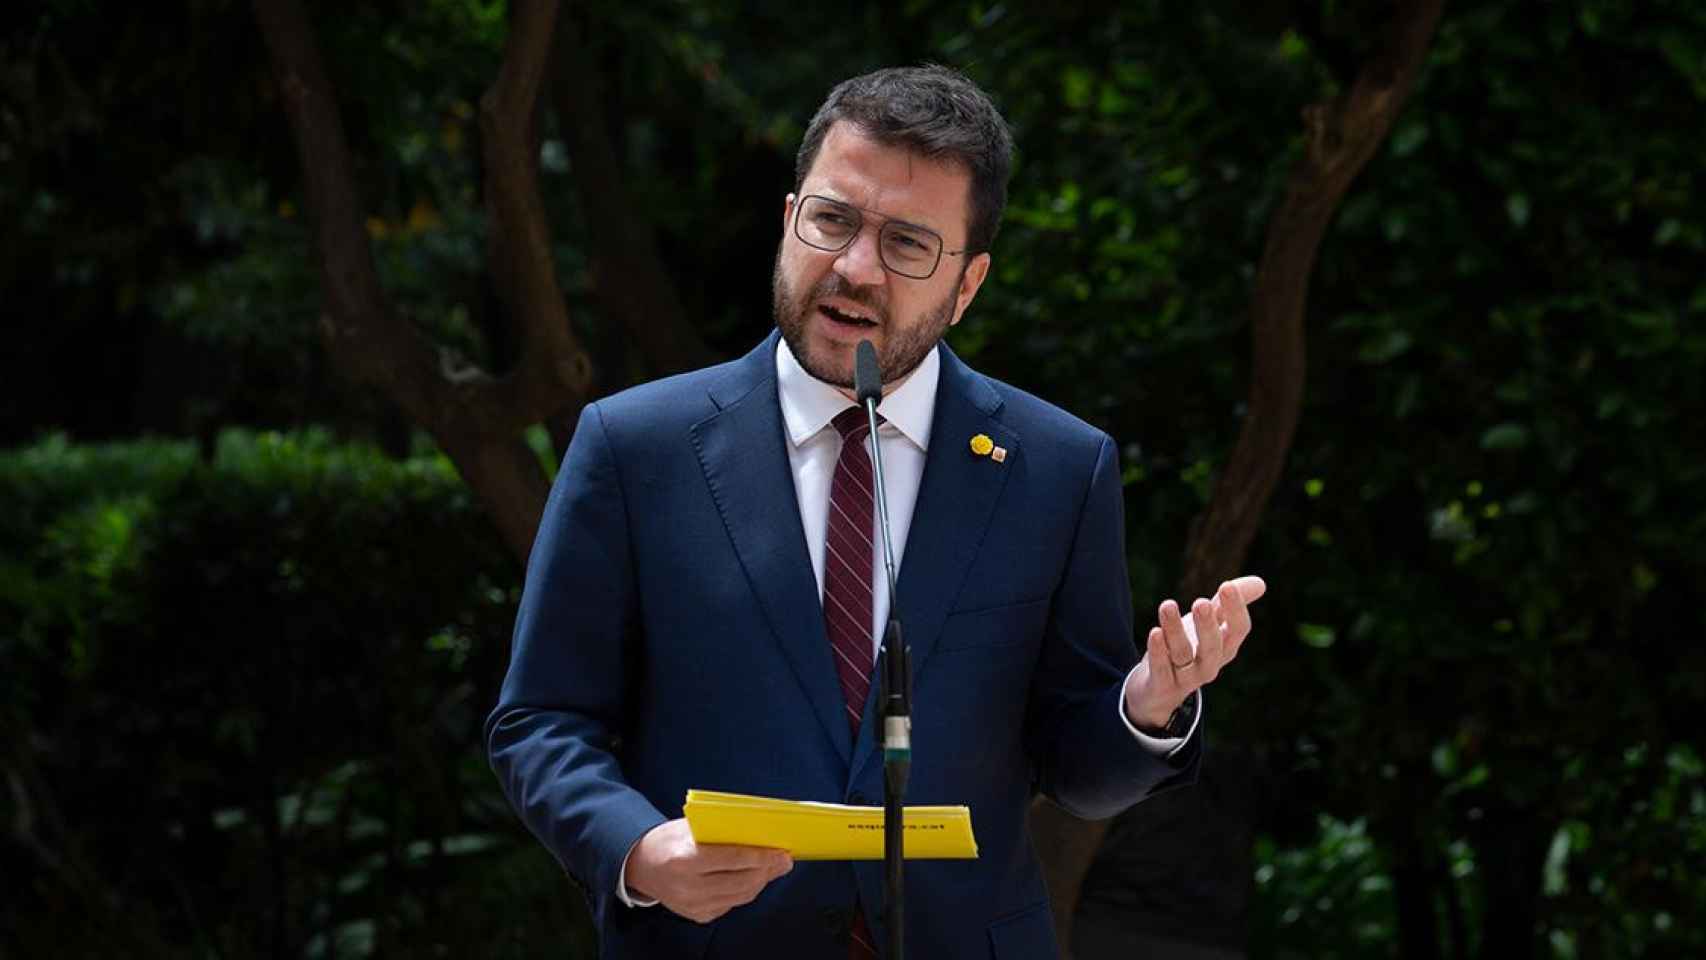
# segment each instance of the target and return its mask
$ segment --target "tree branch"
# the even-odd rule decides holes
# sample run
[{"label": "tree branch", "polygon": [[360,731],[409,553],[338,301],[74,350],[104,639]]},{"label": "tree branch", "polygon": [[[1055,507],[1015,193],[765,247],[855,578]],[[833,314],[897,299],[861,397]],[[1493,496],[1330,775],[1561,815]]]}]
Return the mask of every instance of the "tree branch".
[{"label": "tree branch", "polygon": [[1398,8],[1380,50],[1360,69],[1349,91],[1336,99],[1304,108],[1305,154],[1292,174],[1282,203],[1270,221],[1251,299],[1252,373],[1245,420],[1225,468],[1220,472],[1209,505],[1192,525],[1180,583],[1181,596],[1209,595],[1219,582],[1238,573],[1283,467],[1300,416],[1305,374],[1305,322],[1309,282],[1323,237],[1353,181],[1385,140],[1421,69],[1438,22],[1443,0],[1411,0]]},{"label": "tree branch", "polygon": [[592,361],[570,325],[553,264],[550,236],[540,197],[533,131],[540,90],[550,56],[558,6],[555,0],[522,0],[514,6],[502,64],[493,85],[482,98],[480,116],[485,159],[485,192],[490,234],[494,239],[493,273],[498,293],[520,333],[521,363],[506,381],[496,381],[498,417],[522,415],[524,424],[536,423],[558,413],[572,402],[583,402],[593,383]]},{"label": "tree branch", "polygon": [[595,290],[608,318],[625,329],[643,354],[649,374],[660,376],[704,366],[716,358],[687,318],[644,221],[634,215],[634,207],[622,179],[619,160],[607,135],[597,70],[592,67],[591,54],[572,16],[559,18],[552,74],[553,105],[574,166],[577,195],[587,223],[597,225],[597,242],[589,245]]},{"label": "tree branch", "polygon": [[[1283,469],[1300,414],[1305,375],[1305,320],[1308,286],[1320,243],[1349,187],[1384,140],[1423,66],[1444,0],[1408,0],[1398,7],[1380,49],[1361,67],[1350,89],[1338,98],[1304,108],[1306,151],[1293,171],[1282,203],[1271,219],[1251,298],[1252,371],[1246,418],[1205,510],[1192,522],[1178,590],[1181,597],[1210,596],[1220,582],[1240,572],[1260,520]],[[1109,821],[1081,821],[1041,802],[1032,806],[1033,831],[1048,841],[1040,844],[1062,955],[1070,956],[1071,926],[1082,881],[1107,830]]]},{"label": "tree branch", "polygon": [[393,315],[380,288],[363,224],[362,205],[356,194],[352,161],[330,85],[299,3],[294,0],[255,0],[254,9],[273,61],[274,74],[297,146],[314,233],[314,250],[325,306],[321,330],[333,357],[351,380],[379,387],[417,421],[425,420],[433,406],[432,391],[416,371],[432,369],[433,349],[414,328]]},{"label": "tree branch", "polygon": [[314,231],[314,252],[325,299],[322,336],[335,362],[350,380],[378,387],[414,421],[430,432],[487,508],[513,556],[525,563],[548,490],[543,471],[520,435],[523,428],[584,400],[592,368],[570,329],[550,261],[549,242],[533,169],[528,118],[542,79],[557,4],[540,0],[518,4],[499,76],[482,103],[482,126],[487,153],[491,231],[505,234],[508,270],[499,269],[512,319],[523,327],[521,361],[513,374],[497,379],[474,367],[451,368],[443,352],[394,311],[383,294],[369,248],[349,150],[333,90],[299,0],[253,0],[297,147]]}]

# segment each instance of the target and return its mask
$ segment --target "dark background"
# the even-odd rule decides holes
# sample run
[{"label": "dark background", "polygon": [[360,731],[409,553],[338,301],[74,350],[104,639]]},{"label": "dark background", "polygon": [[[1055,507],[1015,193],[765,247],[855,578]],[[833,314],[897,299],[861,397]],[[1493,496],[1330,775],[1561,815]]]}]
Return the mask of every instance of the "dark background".
[{"label": "dark background", "polygon": [[[1245,566],[1270,582],[1248,651],[1212,691],[1209,723],[1230,770],[1212,864],[1247,864],[1194,919],[1162,904],[1141,807],[1115,832],[1084,897],[1160,932],[1266,957],[1661,957],[1705,954],[1706,769],[1700,728],[1706,681],[1697,605],[1706,572],[1701,372],[1706,353],[1706,9],[1695,2],[1491,2],[1447,6],[1415,89],[1322,240],[1309,294],[1302,420]],[[579,894],[505,809],[479,748],[479,726],[504,668],[521,567],[436,439],[377,387],[357,382],[320,332],[324,303],[297,149],[254,11],[224,0],[128,5],[60,0],[8,12],[0,45],[0,290],[6,318],[0,413],[0,950],[20,956],[591,956]],[[1345,91],[1394,7],[1370,2],[1039,5],[893,3],[871,6],[602,1],[568,7],[626,189],[619,215],[588,216],[563,114],[539,112],[539,183],[561,295],[604,393],[656,373],[627,332],[593,263],[619,230],[642,230],[688,324],[715,357],[744,353],[769,327],[769,273],[799,133],[831,83],[875,66],[933,60],[958,66],[989,90],[1014,127],[1018,158],[991,279],[949,342],[980,369],[1051,399],[1109,431],[1122,446],[1133,589],[1141,610],[1174,591],[1187,538],[1247,412],[1252,287],[1270,218],[1303,148],[1300,109]],[[511,12],[477,0],[307,4],[348,137],[372,261],[393,310],[459,362],[502,373],[523,353],[489,256],[478,103],[498,72]],[[545,470],[557,457],[551,430],[527,433]]]}]

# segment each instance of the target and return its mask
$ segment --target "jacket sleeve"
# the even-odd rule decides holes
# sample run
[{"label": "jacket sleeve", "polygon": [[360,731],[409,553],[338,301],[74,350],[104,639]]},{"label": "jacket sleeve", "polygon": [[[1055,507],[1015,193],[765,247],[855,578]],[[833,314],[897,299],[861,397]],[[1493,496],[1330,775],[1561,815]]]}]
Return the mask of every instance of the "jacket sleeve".
[{"label": "jacket sleeve", "polygon": [[1132,626],[1131,586],[1127,574],[1122,494],[1117,456],[1111,439],[1103,435],[1080,511],[1068,565],[1053,601],[1032,688],[1028,722],[1033,756],[1039,759],[1040,790],[1074,815],[1091,820],[1110,817],[1159,790],[1195,780],[1203,737],[1199,730],[1172,756],[1158,756],[1135,737],[1123,717],[1121,700],[1125,679],[1138,657]]},{"label": "jacket sleeve", "polygon": [[550,493],[531,553],[514,633],[509,669],[484,731],[489,760],[509,801],[529,830],[552,852],[567,871],[600,900],[614,893],[627,852],[645,832],[667,819],[625,780],[617,755],[629,707],[626,701],[640,646],[636,595],[625,499],[613,450],[598,406],[590,403],[583,411],[569,449]]}]

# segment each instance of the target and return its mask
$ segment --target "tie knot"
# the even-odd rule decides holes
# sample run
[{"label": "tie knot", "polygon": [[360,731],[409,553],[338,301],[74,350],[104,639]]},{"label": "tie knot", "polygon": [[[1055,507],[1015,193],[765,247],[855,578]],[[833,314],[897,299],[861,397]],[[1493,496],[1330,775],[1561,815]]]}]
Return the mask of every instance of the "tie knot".
[{"label": "tie knot", "polygon": [[[863,406],[850,406],[839,413],[832,419],[831,424],[840,434],[844,441],[863,437],[869,433],[869,420]],[[886,421],[879,413],[876,420],[880,424]]]}]

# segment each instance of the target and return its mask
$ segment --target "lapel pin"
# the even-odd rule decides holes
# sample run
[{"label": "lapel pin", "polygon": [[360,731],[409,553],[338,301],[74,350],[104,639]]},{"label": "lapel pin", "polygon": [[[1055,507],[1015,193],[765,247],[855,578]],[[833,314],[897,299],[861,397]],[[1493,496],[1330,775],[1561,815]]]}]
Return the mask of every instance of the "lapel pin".
[{"label": "lapel pin", "polygon": [[996,448],[988,435],[980,433],[972,437],[970,441],[970,449],[975,456],[989,456]]},{"label": "lapel pin", "polygon": [[1006,448],[999,446],[994,446],[991,452],[991,459],[997,463],[1004,463],[1007,453]]}]

